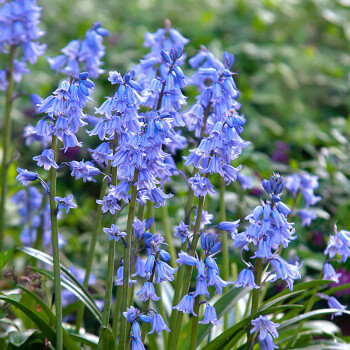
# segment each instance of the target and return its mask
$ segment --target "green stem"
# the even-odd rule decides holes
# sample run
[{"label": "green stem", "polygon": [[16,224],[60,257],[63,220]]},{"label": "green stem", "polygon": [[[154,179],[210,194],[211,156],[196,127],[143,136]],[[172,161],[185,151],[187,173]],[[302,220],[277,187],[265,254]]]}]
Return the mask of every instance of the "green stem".
[{"label": "green stem", "polygon": [[[83,286],[86,288],[88,287],[88,283],[92,267],[98,235],[99,232],[101,232],[102,224],[102,219],[103,213],[100,205],[97,205],[96,219],[95,226],[91,239],[90,248],[89,250]],[[76,326],[75,333],[79,334],[80,327],[83,320],[84,312],[85,306],[84,308],[84,303],[79,303],[77,315]],[[102,182],[99,198],[102,200],[105,194],[108,183],[107,177]],[[111,170],[110,162],[106,169],[105,174],[109,174]]]},{"label": "green stem", "polygon": [[170,262],[171,262],[171,266],[176,266],[176,252],[175,248],[173,244],[173,240],[172,233],[170,227],[168,211],[167,205],[163,205],[165,206],[161,207],[162,211],[162,219],[164,232],[165,236],[165,240],[168,245],[168,249],[171,257]]},{"label": "green stem", "polygon": [[14,86],[14,80],[13,76],[14,70],[14,66],[15,46],[11,45],[8,57],[8,83],[6,92],[5,105],[4,117],[3,132],[3,143],[2,147],[3,151],[2,157],[1,172],[1,184],[0,207],[0,251],[2,251],[4,242],[4,235],[5,225],[4,221],[5,217],[5,207],[7,188],[7,180],[9,164],[10,155],[11,139],[11,115],[12,101]]},{"label": "green stem", "polygon": [[192,319],[192,326],[191,337],[190,350],[195,350],[197,345],[197,341],[198,323],[199,310],[200,302],[200,295],[199,295],[197,296],[196,296],[194,304],[194,309],[193,307],[194,313],[198,316],[193,316]]},{"label": "green stem", "polygon": [[[129,282],[130,272],[130,250],[134,219],[137,194],[137,187],[136,182],[138,181],[139,169],[135,169],[132,188],[131,197],[129,205],[129,209],[127,221],[127,226],[126,231],[127,235],[125,240],[127,245],[124,248],[124,270],[123,279],[122,294],[121,311],[124,312],[129,304],[128,295]],[[126,349],[129,341],[127,331],[127,321],[125,317],[122,317],[121,321],[120,330],[120,334],[119,349],[122,350]]]},{"label": "green stem", "polygon": [[118,285],[117,290],[116,297],[116,301],[114,310],[113,317],[112,331],[115,337],[115,339],[117,339],[118,333],[119,327],[118,329],[120,317],[121,303],[121,299],[122,301],[121,295],[122,287]]},{"label": "green stem", "polygon": [[[192,242],[191,248],[188,255],[194,256],[195,254],[199,238],[200,226],[204,204],[205,196],[201,196],[199,199],[197,214]],[[178,341],[181,329],[183,313],[179,311],[176,322],[174,326],[174,330],[172,331],[173,335],[171,338],[171,341],[169,341],[169,350],[175,350],[177,346]],[[182,284],[180,280],[180,283],[178,287],[182,287],[181,298],[185,296],[188,293],[190,284],[193,267],[191,266],[186,266],[185,272],[185,276]]]},{"label": "green stem", "polygon": [[[172,307],[176,306],[179,302],[181,297],[182,289],[181,281],[183,281],[185,265],[179,267],[177,272],[176,281],[174,285],[175,289],[173,300]],[[188,194],[187,202],[185,210],[185,218],[184,223],[189,226],[190,220],[190,212],[193,205],[194,193],[190,187]],[[172,309],[170,320],[170,329],[172,330],[174,329],[176,320],[177,320],[178,312],[176,309]],[[181,250],[185,251],[187,246],[186,242],[181,245]],[[172,341],[173,333],[172,331],[169,337],[169,343]]]},{"label": "green stem", "polygon": [[153,235],[155,232],[155,216],[154,203],[151,201],[147,201],[146,206],[147,204],[147,219],[149,219],[153,217],[154,219],[153,225],[152,225],[149,230]]},{"label": "green stem", "polygon": [[[62,325],[62,316],[61,293],[61,287],[60,264],[60,260],[58,240],[58,233],[57,210],[57,205],[54,199],[56,195],[56,188],[57,170],[53,167],[51,167],[50,172],[50,194],[49,192],[50,209],[52,244],[53,255],[54,275],[55,304],[56,314],[56,350],[63,350]],[[57,163],[57,151],[58,147],[57,142],[57,137],[54,135],[52,135],[52,149],[54,152],[54,159]]]},{"label": "green stem", "polygon": [[109,241],[108,259],[108,263],[106,279],[105,295],[104,302],[104,306],[103,310],[101,327],[108,327],[109,323],[110,312],[112,295],[113,283],[114,270],[115,252],[116,241],[113,239]]},{"label": "green stem", "polygon": [[[108,262],[106,279],[105,288],[105,293],[104,306],[102,316],[102,320],[101,327],[108,327],[109,323],[111,304],[112,295],[114,280],[114,275],[115,253],[116,241],[113,239],[109,241]],[[111,184],[116,187],[117,184],[117,167],[112,167],[112,173]],[[118,135],[119,134],[115,133],[114,138],[114,153],[116,149],[118,144]],[[117,215],[117,212],[112,216],[111,223],[115,223]],[[98,344],[98,349],[102,348],[101,347],[101,337]]]},{"label": "green stem", "polygon": [[[223,232],[221,236],[221,245],[223,260],[223,266],[222,275],[224,280],[228,280],[230,275],[229,268],[229,257],[228,246],[227,233]],[[225,182],[223,177],[220,177],[220,222],[225,221],[226,219],[225,193]],[[228,325],[228,315],[227,311],[224,315],[224,329],[227,329]],[[228,290],[228,287],[227,287],[222,291],[225,292]]]},{"label": "green stem", "polygon": [[[262,258],[258,258],[256,259],[255,270],[255,284],[259,286],[261,286],[261,282],[263,270],[263,262]],[[259,302],[259,297],[260,289],[254,289],[251,293],[252,297],[251,314],[252,315],[257,313],[258,312]],[[255,339],[254,334],[250,334],[250,328],[248,331],[248,336],[247,349],[252,349],[254,345],[254,341]]]}]

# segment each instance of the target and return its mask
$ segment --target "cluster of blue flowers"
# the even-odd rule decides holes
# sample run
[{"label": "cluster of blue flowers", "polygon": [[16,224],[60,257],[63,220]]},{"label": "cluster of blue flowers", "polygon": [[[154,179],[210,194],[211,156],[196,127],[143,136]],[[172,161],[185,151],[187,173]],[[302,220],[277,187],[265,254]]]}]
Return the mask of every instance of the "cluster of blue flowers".
[{"label": "cluster of blue flowers", "polygon": [[52,58],[48,57],[47,59],[51,68],[57,72],[61,72],[76,79],[81,71],[87,71],[92,78],[96,78],[105,71],[99,67],[104,63],[101,60],[105,53],[105,48],[102,43],[104,37],[109,35],[108,31],[100,26],[102,25],[98,21],[86,32],[84,40],[73,40],[65,47],[60,51],[64,54]]},{"label": "cluster of blue flowers", "polygon": [[[263,258],[265,263],[270,263],[274,273],[273,281],[279,279],[285,280],[292,291],[294,280],[301,278],[299,273],[300,265],[296,265],[290,264],[278,255],[280,247],[287,248],[290,242],[295,239],[293,224],[288,222],[289,209],[280,199],[281,194],[285,184],[283,178],[276,173],[268,180],[263,180],[263,188],[270,197],[262,205],[255,208],[246,218],[250,224],[244,232],[232,235],[234,247],[239,247],[241,251],[248,250],[251,243],[257,248],[252,258]],[[257,287],[253,281],[251,273],[243,270],[238,277],[235,286],[248,285],[252,287]],[[252,265],[248,264],[248,269],[252,269]],[[249,279],[243,281],[243,277],[249,277]]]},{"label": "cluster of blue flowers", "polygon": [[[201,232],[201,245],[204,252],[204,256],[203,260],[192,256],[182,251],[178,254],[178,258],[176,261],[179,265],[196,266],[197,271],[196,286],[194,291],[184,296],[176,307],[175,305],[174,308],[185,313],[192,313],[195,317],[196,315],[193,309],[194,301],[197,296],[206,296],[209,300],[209,295],[208,286],[213,286],[215,290],[214,294],[221,294],[224,288],[232,283],[223,280],[220,276],[220,272],[215,260],[214,257],[221,249],[221,244],[217,239],[217,234],[211,230]],[[220,322],[217,318],[215,308],[206,301],[201,301],[206,304],[206,307],[204,315],[204,320],[199,323],[211,323],[216,326]]]},{"label": "cluster of blue flowers", "polygon": [[[235,168],[230,165],[231,160],[237,159],[243,148],[249,145],[249,142],[244,141],[240,136],[243,130],[243,126],[246,120],[243,115],[239,115],[237,112],[241,105],[235,99],[240,96],[233,79],[233,74],[230,69],[234,62],[234,56],[225,52],[223,56],[223,62],[215,58],[214,55],[204,47],[200,52],[189,61],[192,67],[197,69],[191,80],[200,90],[200,95],[196,96],[197,102],[188,111],[184,113],[184,119],[189,130],[195,130],[195,137],[202,137],[197,148],[190,150],[190,154],[185,159],[185,165],[192,165],[203,173],[207,174],[212,173],[219,173],[225,180],[227,184],[237,179],[237,174],[241,167]],[[204,195],[211,189],[207,180],[197,178],[190,182],[193,190]]]},{"label": "cluster of blue flowers", "polygon": [[[11,47],[17,51],[21,47],[21,58],[13,60],[14,70],[13,78],[15,82],[19,82],[23,74],[29,74],[29,69],[25,66],[28,60],[32,65],[36,62],[38,57],[44,54],[46,44],[40,44],[38,40],[45,33],[39,29],[41,8],[37,6],[35,0],[15,0],[13,1],[6,1],[0,8],[0,52],[7,54]],[[6,69],[0,71],[0,90],[6,90],[8,83]]]},{"label": "cluster of blue flowers", "polygon": [[147,323],[151,323],[151,330],[149,334],[156,332],[160,332],[164,330],[170,331],[168,327],[165,324],[163,319],[161,315],[152,310],[152,316],[145,315],[140,312],[141,311],[136,308],[132,306],[125,311],[127,312],[123,312],[124,316],[131,325],[130,335],[131,341],[131,350],[144,350],[145,348],[142,341],[140,327],[138,321],[141,321]]}]

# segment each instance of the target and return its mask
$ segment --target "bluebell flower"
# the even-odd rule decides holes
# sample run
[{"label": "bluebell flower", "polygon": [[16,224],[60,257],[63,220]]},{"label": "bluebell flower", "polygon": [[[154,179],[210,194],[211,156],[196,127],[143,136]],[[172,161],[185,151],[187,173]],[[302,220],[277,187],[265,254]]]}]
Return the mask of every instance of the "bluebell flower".
[{"label": "bluebell flower", "polygon": [[260,288],[258,285],[256,285],[254,278],[254,274],[251,270],[250,268],[245,268],[240,272],[236,281],[232,283],[236,286],[234,287],[244,287]]},{"label": "bluebell flower", "polygon": [[265,316],[260,315],[259,317],[251,321],[251,323],[254,327],[251,329],[250,333],[252,334],[255,332],[259,332],[259,335],[258,335],[260,339],[265,339],[268,334],[269,334],[274,338],[278,338],[278,334],[277,329],[280,325],[271,321]]},{"label": "bluebell flower", "polygon": [[105,71],[99,67],[104,63],[101,60],[105,53],[105,48],[102,43],[104,36],[108,36],[108,31],[101,27],[101,24],[98,22],[93,25],[93,27],[86,32],[84,40],[73,40],[65,47],[60,51],[64,54],[52,58],[48,57],[47,59],[51,68],[57,72],[62,72],[65,74],[70,75],[76,78],[81,71],[79,64],[83,65],[83,70],[87,72],[94,78],[96,78]]},{"label": "bluebell flower", "polygon": [[89,149],[87,149],[91,154],[92,159],[96,161],[97,163],[102,164],[108,164],[109,157],[111,156],[111,150],[108,143],[104,142],[94,149],[87,148]]},{"label": "bluebell flower", "polygon": [[56,168],[57,170],[58,166],[54,159],[54,151],[51,149],[44,149],[40,156],[37,156],[33,157],[33,160],[37,162],[38,162],[38,166],[43,166],[45,170],[50,170],[51,167]]},{"label": "bluebell flower", "polygon": [[142,278],[145,278],[146,276],[145,266],[145,262],[139,257],[136,258],[135,269],[135,273],[131,275],[133,277],[138,276]]},{"label": "bluebell flower", "polygon": [[279,348],[278,346],[274,345],[272,336],[271,336],[269,332],[265,337],[266,338],[260,338],[262,337],[258,336],[258,340],[260,347],[261,350],[273,350]]},{"label": "bluebell flower", "polygon": [[231,282],[225,281],[220,277],[218,269],[214,268],[208,268],[207,271],[208,286],[214,286],[215,288],[215,292],[219,294],[222,294],[223,289],[233,283]]},{"label": "bluebell flower", "polygon": [[54,199],[58,204],[57,210],[60,211],[64,209],[66,212],[67,214],[71,208],[77,208],[77,204],[73,202],[73,196],[71,193],[69,196],[62,198],[64,197],[61,197],[55,196]]},{"label": "bluebell flower", "polygon": [[164,330],[170,332],[170,330],[166,325],[161,315],[157,313],[156,313],[152,316],[151,327],[151,331],[147,333],[149,334],[153,334],[151,333],[157,332],[158,333],[163,331]]},{"label": "bluebell flower", "polygon": [[329,308],[335,309],[339,309],[340,311],[332,314],[332,319],[337,316],[341,316],[342,314],[341,310],[345,310],[347,307],[346,305],[342,305],[336,298],[332,296],[333,297],[329,297],[327,301],[328,303]]},{"label": "bluebell flower", "polygon": [[223,323],[219,320],[218,320],[216,312],[215,307],[210,305],[211,304],[207,303],[206,306],[204,314],[204,318],[203,320],[198,322],[200,324],[207,324],[211,323],[215,326],[221,323]]},{"label": "bluebell flower", "polygon": [[208,178],[200,176],[197,172],[194,177],[189,178],[188,180],[191,185],[192,190],[193,189],[195,197],[204,196],[208,193],[213,195],[216,193],[213,189],[214,187],[210,182]]},{"label": "bluebell flower", "polygon": [[23,129],[23,133],[22,135],[25,140],[25,145],[28,146],[37,141],[39,142],[44,146],[42,147],[47,147],[49,144],[50,143],[48,139],[44,139],[43,137],[36,134],[35,127],[31,124],[27,124]]},{"label": "bluebell flower", "polygon": [[121,232],[115,224],[112,224],[110,228],[103,228],[103,231],[109,236],[109,240],[110,240],[114,239],[117,243],[123,236],[124,238],[127,234],[125,232]]},{"label": "bluebell flower", "polygon": [[120,206],[118,205],[118,201],[116,197],[113,195],[109,194],[105,196],[104,196],[102,200],[96,200],[96,203],[102,205],[102,207],[101,209],[103,213],[106,213],[108,211],[112,214],[114,215],[116,210],[120,210]]},{"label": "bluebell flower", "polygon": [[74,176],[76,180],[82,178],[84,182],[88,181],[94,178],[92,177],[100,174],[100,170],[97,168],[93,166],[88,162],[80,161],[81,162],[76,161],[72,161],[68,163],[71,170],[71,176]]},{"label": "bluebell flower", "polygon": [[186,313],[191,313],[195,316],[197,316],[194,311],[193,309],[194,305],[194,298],[193,294],[186,294],[181,300],[177,306],[173,307],[173,308],[183,312]]},{"label": "bluebell flower", "polygon": [[194,258],[196,257],[191,256],[185,252],[181,250],[180,254],[179,252],[178,254],[179,258],[175,261],[181,266],[183,264],[190,266],[194,266],[198,263],[198,259]]},{"label": "bluebell flower", "polygon": [[[120,265],[118,269],[117,268],[117,273],[115,283],[115,285],[120,286],[118,285],[123,285],[123,277],[124,267],[123,263],[120,263]],[[132,280],[129,276],[129,282],[128,284],[130,288],[132,284],[137,282],[136,280]]]},{"label": "bluebell flower", "polygon": [[181,243],[184,243],[190,234],[189,230],[188,229],[189,225],[185,225],[185,224],[182,220],[179,224],[179,226],[175,226],[174,229],[174,237],[178,237],[181,239]]},{"label": "bluebell flower", "polygon": [[159,251],[159,246],[167,243],[164,243],[164,237],[163,237],[159,234],[154,234],[154,235],[148,232],[143,235],[144,241],[146,248],[150,249],[151,252],[155,254]]},{"label": "bluebell flower", "polygon": [[154,254],[150,254],[147,259],[146,262],[145,267],[145,271],[147,276],[151,276],[153,272],[153,269],[155,261],[155,256]]},{"label": "bluebell flower", "polygon": [[137,294],[138,295],[140,295],[140,301],[144,302],[150,299],[150,298],[155,301],[157,301],[161,298],[156,295],[155,289],[152,283],[147,281],[148,282],[145,282],[143,286]]},{"label": "bluebell flower", "polygon": [[17,181],[20,181],[21,184],[25,186],[28,186],[29,182],[35,181],[35,180],[39,179],[39,175],[35,172],[29,171],[27,169],[17,168],[18,174],[16,178]]},{"label": "bluebell flower", "polygon": [[219,223],[218,225],[218,229],[224,231],[231,232],[231,235],[235,235],[237,232],[237,228],[239,224],[240,220],[240,219],[237,220],[233,222],[225,221]]},{"label": "bluebell flower", "polygon": [[156,274],[155,283],[157,284],[167,280],[171,282],[174,280],[174,276],[173,276],[176,272],[177,271],[177,267],[173,268],[167,264],[167,263],[160,260],[157,260],[156,263]]},{"label": "bluebell flower", "polygon": [[145,232],[146,224],[146,220],[142,220],[142,221],[137,218],[134,219],[133,228],[133,233],[137,239],[139,241],[142,237],[143,233]]},{"label": "bluebell flower", "polygon": [[324,254],[328,254],[330,258],[333,258],[338,253],[341,257],[343,262],[345,262],[350,255],[350,232],[345,230],[342,230],[338,231],[335,227],[335,235],[330,235],[328,243],[326,249],[325,248]]},{"label": "bluebell flower", "polygon": [[280,278],[281,279],[287,282],[288,286],[291,291],[293,290],[293,283],[295,279],[300,279],[301,277],[299,271],[301,265],[298,264],[294,265],[288,263],[281,257],[277,255],[275,255],[271,258],[270,263],[276,274],[276,276],[271,280],[274,281]]},{"label": "bluebell flower", "polygon": [[138,309],[132,306],[131,305],[128,309],[127,307],[127,311],[123,312],[124,317],[126,318],[129,323],[131,323],[135,322],[137,317],[139,316],[140,312]]},{"label": "bluebell flower", "polygon": [[336,273],[336,272],[333,267],[330,263],[325,263],[323,267],[323,280],[331,280],[335,282],[335,283],[339,283],[339,278],[343,275],[340,273]]},{"label": "bluebell flower", "polygon": [[[12,46],[12,45],[17,47],[22,46],[22,52],[23,56],[21,60],[22,62],[16,62],[23,64],[28,61],[32,64],[37,61],[37,57],[43,55],[46,45],[39,44],[38,39],[45,33],[39,29],[41,8],[37,6],[35,0],[21,1],[23,0],[16,0],[3,4],[0,9],[0,51],[7,54],[7,47]],[[18,81],[18,76],[16,80]]]},{"label": "bluebell flower", "polygon": [[291,194],[292,194],[293,198],[297,197],[298,193],[301,193],[308,207],[317,203],[322,197],[314,195],[314,190],[318,188],[319,184],[318,183],[318,177],[313,175],[303,174],[300,178],[297,174],[293,174],[293,175],[286,178],[286,187]]},{"label": "bluebell flower", "polygon": [[143,344],[141,339],[139,338],[132,338],[131,343],[131,350],[145,350],[145,348]]},{"label": "bluebell flower", "polygon": [[196,287],[193,296],[196,297],[199,295],[205,295],[208,299],[209,297],[208,284],[205,275],[204,277],[198,273],[197,272]]}]

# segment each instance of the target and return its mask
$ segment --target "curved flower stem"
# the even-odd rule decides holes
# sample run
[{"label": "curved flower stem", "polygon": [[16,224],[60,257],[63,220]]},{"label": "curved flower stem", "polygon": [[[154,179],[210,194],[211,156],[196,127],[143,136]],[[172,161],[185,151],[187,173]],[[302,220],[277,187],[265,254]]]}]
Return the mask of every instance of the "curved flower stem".
[{"label": "curved flower stem", "polygon": [[[126,231],[127,235],[125,241],[126,239],[126,245],[124,248],[124,271],[123,278],[121,310],[122,312],[126,311],[127,306],[129,305],[128,294],[130,271],[130,250],[134,219],[137,194],[137,187],[136,182],[138,181],[139,169],[135,169],[133,180],[131,196],[127,221],[127,226]],[[121,321],[120,330],[119,349],[123,350],[127,348],[128,341],[127,326],[127,322],[126,318],[122,317]]]},{"label": "curved flower stem", "polygon": [[[255,278],[255,282],[259,287],[261,284],[261,282],[263,270],[263,260],[262,258],[258,258],[256,259],[255,270],[256,271]],[[258,312],[259,302],[259,297],[260,289],[253,289],[251,293],[252,297],[251,314],[252,315],[257,313]],[[253,348],[255,337],[254,339],[254,334],[250,334],[250,328],[248,331],[248,335],[247,348],[248,350]]]},{"label": "curved flower stem", "polygon": [[[92,267],[98,235],[99,232],[101,232],[102,224],[102,219],[103,213],[100,205],[97,205],[96,219],[95,226],[91,239],[90,248],[89,250],[83,285],[86,289],[88,287],[88,283]],[[78,309],[76,323],[75,333],[79,334],[79,332],[83,318],[84,314],[84,303],[79,303]],[[102,199],[104,197],[108,183],[108,179],[104,178],[101,188],[99,198]],[[110,161],[105,172],[109,174],[111,170]]]},{"label": "curved flower stem", "polygon": [[[53,167],[51,167],[50,172],[50,190],[49,197],[50,207],[51,229],[51,233],[53,256],[54,278],[55,307],[56,311],[56,350],[63,350],[62,325],[62,316],[61,293],[61,287],[60,264],[60,260],[58,240],[58,234],[57,211],[57,205],[54,199],[56,195],[56,188],[57,170]],[[52,135],[52,149],[54,152],[54,161],[57,162],[57,152],[58,146],[57,137],[54,135]]]},{"label": "curved flower stem", "polygon": [[198,322],[199,312],[200,300],[201,298],[199,294],[198,296],[196,296],[193,309],[195,314],[197,314],[197,316],[193,316],[192,321],[191,341],[190,346],[190,350],[195,350],[197,345],[197,340]]},{"label": "curved flower stem", "polygon": [[[194,233],[192,241],[191,248],[188,255],[194,256],[196,251],[197,246],[200,235],[199,234],[202,215],[205,200],[205,196],[201,196],[199,199],[197,214],[194,230]],[[176,350],[181,328],[183,316],[183,312],[179,312],[177,316],[176,322],[172,331],[173,336],[170,338],[168,346],[169,350]],[[182,283],[181,283],[176,287],[182,289],[181,298],[188,293],[190,284],[193,267],[191,266],[186,266],[185,271],[185,276]]]},{"label": "curved flower stem", "polygon": [[8,83],[6,91],[5,106],[4,116],[3,133],[3,142],[2,147],[3,151],[2,155],[1,174],[1,184],[0,207],[0,252],[2,251],[3,247],[5,225],[4,221],[5,217],[5,207],[7,188],[7,176],[8,172],[10,155],[11,139],[11,115],[12,101],[14,86],[14,66],[15,46],[11,45],[8,57]]},{"label": "curved flower stem", "polygon": [[[223,261],[223,269],[222,271],[224,280],[228,280],[230,275],[229,268],[229,260],[228,245],[227,234],[225,231],[221,236],[221,242]],[[225,182],[223,177],[220,177],[220,221],[225,221],[226,219],[225,193]],[[227,311],[224,315],[224,329],[227,329],[228,325],[228,315]],[[228,289],[227,287],[222,291],[226,292]]]}]

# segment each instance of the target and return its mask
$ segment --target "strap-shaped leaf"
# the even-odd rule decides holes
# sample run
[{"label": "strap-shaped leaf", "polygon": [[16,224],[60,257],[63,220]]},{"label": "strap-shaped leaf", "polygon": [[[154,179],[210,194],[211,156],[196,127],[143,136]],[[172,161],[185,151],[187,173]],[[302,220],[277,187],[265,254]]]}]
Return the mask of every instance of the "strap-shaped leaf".
[{"label": "strap-shaped leaf", "polygon": [[[62,264],[60,264],[60,268],[62,276],[62,286],[66,288],[72,292],[78,299],[82,301],[98,321],[101,324],[102,317],[101,313],[94,301],[89,294],[86,289],[69,270],[69,269]],[[28,247],[19,247],[17,249],[28,255],[33,257],[53,267],[53,260],[51,256],[36,249]],[[50,271],[42,269],[32,268],[45,275],[53,281],[53,275]]]},{"label": "strap-shaped leaf", "polygon": [[[85,306],[89,309],[96,319],[101,323],[102,319],[101,314],[99,310],[93,300],[92,300],[90,296],[89,298],[87,292],[82,289],[69,279],[62,279],[61,282],[62,287],[66,288],[67,289],[76,296],[79,300],[83,302]],[[52,280],[54,280],[54,275],[52,271],[50,271],[40,268],[34,267],[30,267],[32,268],[32,270],[36,271]]]},{"label": "strap-shaped leaf", "polygon": [[102,327],[101,328],[100,340],[101,344],[101,350],[105,349],[108,350],[116,350],[116,342],[115,337],[111,330],[107,327],[104,326]]}]

